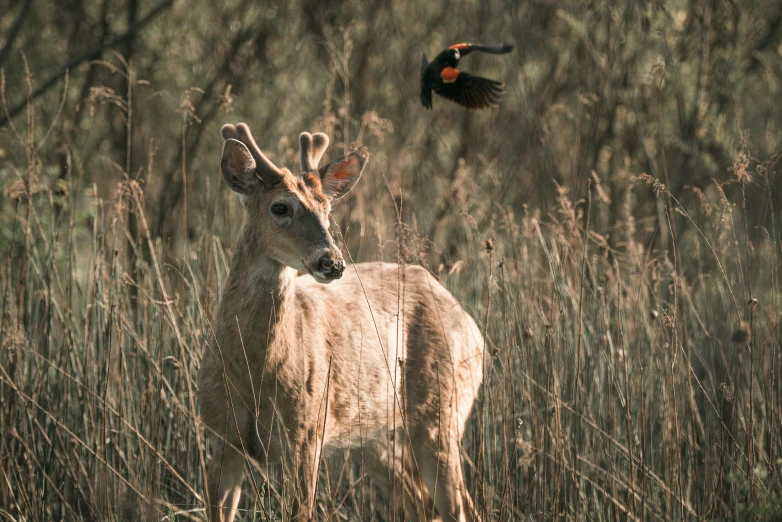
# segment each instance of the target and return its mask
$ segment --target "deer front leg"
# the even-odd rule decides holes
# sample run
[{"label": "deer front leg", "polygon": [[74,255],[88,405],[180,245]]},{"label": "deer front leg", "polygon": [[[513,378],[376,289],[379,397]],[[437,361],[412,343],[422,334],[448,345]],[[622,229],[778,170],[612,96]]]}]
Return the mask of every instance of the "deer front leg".
[{"label": "deer front leg", "polygon": [[243,477],[243,469],[244,459],[242,455],[224,443],[218,442],[215,446],[223,446],[210,460],[207,473],[208,487],[208,497],[207,497],[209,517],[210,522],[233,522],[239,502]]},{"label": "deer front leg", "polygon": [[321,442],[315,435],[313,428],[306,431],[307,435],[300,440],[298,445],[294,469],[296,473],[295,485],[297,490],[294,496],[292,515],[292,520],[299,522],[314,520],[315,510],[315,498],[320,459],[322,448]]}]

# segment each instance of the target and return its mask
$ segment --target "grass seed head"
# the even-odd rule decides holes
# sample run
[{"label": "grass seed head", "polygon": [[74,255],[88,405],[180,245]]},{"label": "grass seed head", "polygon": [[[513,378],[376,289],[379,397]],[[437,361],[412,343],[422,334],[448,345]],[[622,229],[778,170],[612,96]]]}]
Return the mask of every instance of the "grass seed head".
[{"label": "grass seed head", "polygon": [[731,383],[724,382],[719,384],[719,388],[725,400],[729,402],[733,400],[735,389],[734,385]]}]

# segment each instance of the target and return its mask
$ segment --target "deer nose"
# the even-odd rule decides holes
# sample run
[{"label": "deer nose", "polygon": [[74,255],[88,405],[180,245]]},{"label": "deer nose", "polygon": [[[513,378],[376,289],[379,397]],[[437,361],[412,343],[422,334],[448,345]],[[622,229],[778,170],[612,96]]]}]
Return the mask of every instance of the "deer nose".
[{"label": "deer nose", "polygon": [[336,260],[327,253],[318,260],[318,268],[321,274],[322,275],[330,279],[337,279],[341,277],[343,273],[345,265],[341,259]]}]

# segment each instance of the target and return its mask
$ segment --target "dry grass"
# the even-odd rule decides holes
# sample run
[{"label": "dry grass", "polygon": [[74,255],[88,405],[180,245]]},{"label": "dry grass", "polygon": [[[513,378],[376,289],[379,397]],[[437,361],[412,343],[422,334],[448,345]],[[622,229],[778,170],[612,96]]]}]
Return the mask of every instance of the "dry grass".
[{"label": "dry grass", "polygon": [[[782,515],[782,438],[780,244],[773,207],[778,153],[758,160],[750,151],[767,148],[730,137],[715,117],[703,133],[714,132],[713,149],[733,143],[733,167],[711,172],[703,184],[690,186],[670,167],[691,136],[665,132],[683,87],[679,71],[657,62],[626,103],[638,105],[640,147],[622,157],[622,126],[630,127],[630,110],[617,117],[616,141],[586,144],[584,136],[596,138],[603,97],[591,92],[531,110],[525,120],[500,113],[491,121],[398,114],[351,94],[354,27],[323,33],[328,59],[323,108],[314,125],[285,133],[311,113],[291,111],[302,97],[284,100],[291,121],[269,123],[281,136],[274,159],[294,163],[293,131],[326,129],[334,138],[334,155],[361,139],[375,155],[357,189],[334,210],[342,245],[355,261],[384,260],[427,264],[467,308],[487,333],[484,388],[467,431],[463,454],[470,487],[484,520],[778,520]],[[213,84],[214,113],[198,103],[204,91],[187,88],[180,97],[148,87],[119,56],[92,65],[112,69],[112,85],[89,89],[89,120],[104,111],[112,124],[105,138],[97,139],[89,126],[60,129],[68,92],[41,112],[35,102],[2,129],[0,184],[0,245],[5,251],[0,267],[0,520],[202,520],[205,444],[195,391],[199,362],[227,273],[239,208],[223,187],[217,171],[217,129],[223,121],[239,121],[233,105],[253,103],[220,82]],[[402,515],[350,461],[335,456],[322,468],[317,499],[321,520],[402,520]],[[275,465],[266,471],[249,466],[241,520],[288,520],[287,475]],[[505,165],[503,156],[526,139],[515,136],[516,125],[528,125],[544,153],[518,153]],[[523,183],[542,164],[546,188],[538,205],[528,204]],[[176,98],[173,123],[155,134],[159,99]],[[600,67],[597,83],[619,81],[609,77],[601,42],[583,44]],[[205,139],[198,174],[185,157],[202,130],[216,137]],[[173,169],[161,171],[159,159],[182,141]],[[87,162],[80,143],[112,143]],[[156,206],[173,186],[182,196],[174,207]],[[22,89],[32,98],[34,80],[28,70]],[[559,23],[577,28],[580,22],[559,12]],[[204,111],[216,121],[199,128]],[[555,63],[550,81],[562,75]]]},{"label": "dry grass", "polygon": [[[528,212],[515,219],[510,209],[497,209],[494,227],[479,231],[470,215],[451,215],[471,238],[460,247],[458,265],[433,267],[489,333],[485,385],[463,448],[472,491],[486,520],[585,518],[647,519],[732,518],[757,511],[769,517],[780,515],[780,359],[778,249],[773,241],[746,242],[740,201],[716,200],[712,216],[699,215],[699,233],[679,238],[671,230],[670,253],[634,242],[633,222],[619,221],[612,225],[616,249],[589,224],[608,202],[593,182],[586,201],[573,203],[563,187],[548,218]],[[3,295],[0,371],[2,386],[2,511],[9,520],[110,520],[203,518],[203,466],[206,450],[195,397],[195,375],[230,258],[221,237],[210,234],[211,222],[181,251],[150,235],[143,211],[144,191],[129,175],[108,201],[67,181],[57,189],[36,188],[37,164],[32,163],[20,184],[7,184],[4,211],[13,241],[0,277]],[[322,472],[318,501],[320,514],[330,519],[387,520],[400,517],[350,462],[334,458]],[[286,518],[278,469],[266,474],[254,473],[252,493],[242,507],[247,520]],[[393,239],[399,258],[422,258],[426,244],[402,225]],[[692,216],[675,201],[663,209],[664,227],[675,213]],[[667,188],[649,176],[641,176],[664,202]],[[700,266],[698,277],[687,278],[676,265]],[[220,196],[207,196],[217,206],[226,204]]]}]

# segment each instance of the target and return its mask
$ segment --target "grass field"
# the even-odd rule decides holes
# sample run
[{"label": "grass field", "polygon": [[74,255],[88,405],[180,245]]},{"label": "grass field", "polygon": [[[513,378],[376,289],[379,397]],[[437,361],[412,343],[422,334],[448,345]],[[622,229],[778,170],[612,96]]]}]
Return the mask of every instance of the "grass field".
[{"label": "grass field", "polygon": [[[298,33],[273,34],[264,44],[283,55],[267,67],[285,69],[285,45],[319,46],[325,66],[306,65],[319,73],[294,84],[292,71],[265,85],[266,99],[232,91],[227,76],[207,86],[195,82],[157,94],[158,69],[139,72],[119,55],[103,55],[95,70],[112,69],[104,84],[78,83],[85,68],[59,78],[61,93],[37,97],[40,78],[20,66],[2,76],[4,118],[0,128],[0,296],[0,521],[204,520],[205,433],[200,421],[195,378],[227,274],[242,209],[219,175],[219,126],[228,121],[268,122],[263,145],[281,164],[294,165],[297,132],[327,130],[332,136],[332,158],[355,141],[365,142],[373,156],[357,188],[333,209],[339,244],[354,262],[378,260],[421,264],[430,268],[473,316],[487,337],[484,384],[463,443],[464,469],[483,520],[782,520],[782,300],[778,170],[782,157],[773,89],[760,96],[759,82],[782,71],[775,31],[758,67],[746,65],[730,99],[697,74],[722,74],[719,62],[658,62],[646,55],[621,55],[616,46],[644,46],[638,36],[597,20],[582,33],[577,1],[555,16],[551,47],[573,41],[569,63],[600,62],[581,91],[560,76],[562,65],[544,66],[522,42],[513,60],[530,61],[516,76],[511,65],[484,66],[510,83],[508,97],[499,112],[463,115],[437,97],[435,113],[424,113],[416,97],[417,77],[402,89],[402,61],[386,68],[394,84],[366,86],[383,69],[372,61],[372,29],[394,32],[404,28],[378,21],[326,31],[317,44]],[[332,457],[321,470],[317,500],[320,520],[402,521],[402,514],[347,457]],[[290,503],[279,467],[263,470],[249,463],[240,520],[289,520]],[[674,3],[650,22],[672,32],[651,37],[696,54],[707,48],[686,42],[679,24],[707,27],[724,6]],[[178,3],[165,23],[175,25],[193,15]],[[251,58],[244,57],[240,67],[219,74],[249,74]],[[489,33],[491,14],[470,3]],[[691,113],[700,123],[676,125],[676,117]],[[84,86],[81,108],[76,108],[78,85]],[[523,33],[510,17],[510,34]]]}]

